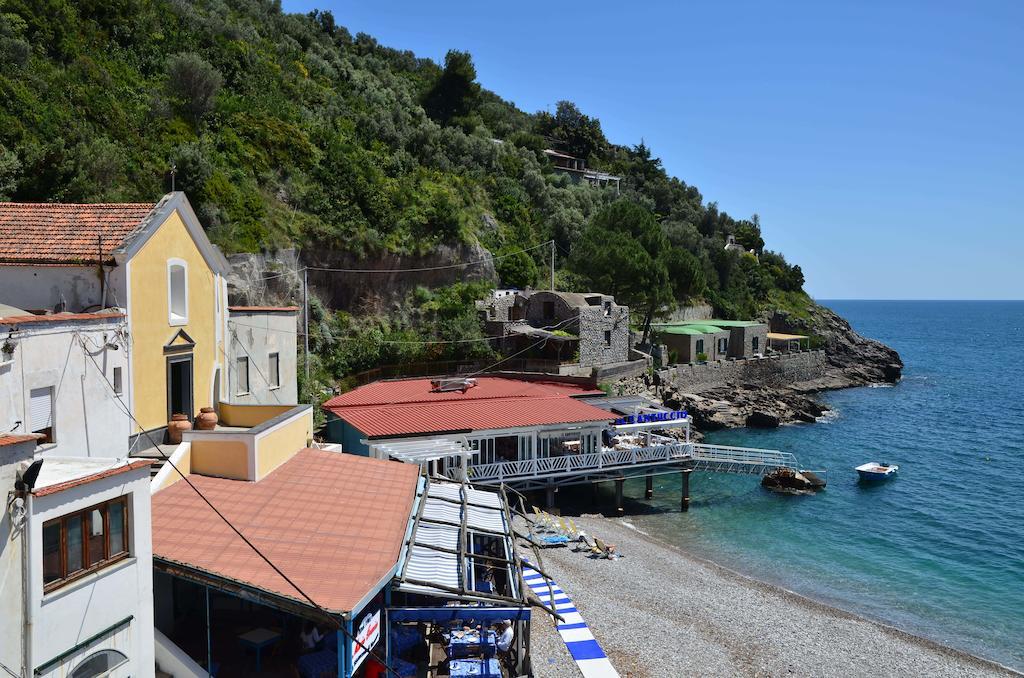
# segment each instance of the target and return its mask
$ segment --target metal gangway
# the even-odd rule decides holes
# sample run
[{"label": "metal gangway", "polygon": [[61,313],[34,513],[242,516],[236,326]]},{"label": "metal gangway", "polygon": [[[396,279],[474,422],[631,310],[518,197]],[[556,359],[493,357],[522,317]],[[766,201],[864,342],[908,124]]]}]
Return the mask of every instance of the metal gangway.
[{"label": "metal gangway", "polygon": [[521,489],[532,489],[544,487],[554,482],[562,486],[639,476],[652,476],[688,470],[763,476],[778,468],[798,469],[798,462],[793,454],[774,450],[685,442],[673,442],[649,446],[620,449],[603,448],[600,452],[535,458],[522,460],[470,465],[466,470],[467,479],[473,483],[502,483]]}]

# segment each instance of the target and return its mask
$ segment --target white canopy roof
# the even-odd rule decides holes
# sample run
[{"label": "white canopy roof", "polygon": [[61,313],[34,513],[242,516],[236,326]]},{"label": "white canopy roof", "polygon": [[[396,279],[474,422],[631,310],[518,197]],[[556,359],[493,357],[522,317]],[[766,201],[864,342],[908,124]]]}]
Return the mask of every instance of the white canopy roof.
[{"label": "white canopy roof", "polygon": [[466,443],[465,439],[434,439],[418,441],[394,441],[375,443],[369,443],[371,455],[381,459],[390,457],[400,461],[419,464],[444,458],[459,457],[469,457],[473,452]]}]

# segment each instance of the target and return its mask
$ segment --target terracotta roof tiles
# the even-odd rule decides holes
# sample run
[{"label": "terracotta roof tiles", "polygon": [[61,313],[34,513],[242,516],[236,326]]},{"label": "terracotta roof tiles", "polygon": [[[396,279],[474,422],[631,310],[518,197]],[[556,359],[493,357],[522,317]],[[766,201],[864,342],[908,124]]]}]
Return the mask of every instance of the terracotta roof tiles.
[{"label": "terracotta roof tiles", "polygon": [[[305,448],[258,483],[194,475],[189,479],[247,537],[319,605],[335,613],[348,612],[386,576],[397,563],[412,510],[419,473],[418,466]],[[176,483],[153,496],[153,555],[158,558],[241,583],[267,592],[307,602],[226,526],[186,483]]]},{"label": "terracotta roof tiles", "polygon": [[88,265],[111,261],[113,252],[140,226],[145,218],[155,207],[156,203],[108,203],[86,204],[50,203],[9,203],[0,203],[0,264],[15,265]]}]

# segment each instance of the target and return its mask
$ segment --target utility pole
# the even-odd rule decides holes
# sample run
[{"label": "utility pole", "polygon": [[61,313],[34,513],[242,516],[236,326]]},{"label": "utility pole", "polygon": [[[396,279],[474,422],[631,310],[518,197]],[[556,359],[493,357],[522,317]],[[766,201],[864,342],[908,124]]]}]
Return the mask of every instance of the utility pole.
[{"label": "utility pole", "polygon": [[551,281],[551,292],[555,291],[555,249],[556,245],[555,240],[552,239],[551,242],[550,277]]},{"label": "utility pole", "polygon": [[303,304],[304,310],[303,314],[304,320],[304,357],[306,381],[308,386],[310,374],[309,359],[309,312],[308,289],[308,269],[303,268]]}]

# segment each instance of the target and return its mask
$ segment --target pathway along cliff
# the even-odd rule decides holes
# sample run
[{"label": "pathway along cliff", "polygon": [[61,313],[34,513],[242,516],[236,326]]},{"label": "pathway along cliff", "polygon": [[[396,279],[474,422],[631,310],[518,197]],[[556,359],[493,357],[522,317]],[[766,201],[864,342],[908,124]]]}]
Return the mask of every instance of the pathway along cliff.
[{"label": "pathway along cliff", "polygon": [[624,394],[642,394],[661,399],[667,407],[689,410],[698,432],[746,426],[768,428],[794,422],[812,422],[827,414],[829,408],[817,401],[812,395],[820,391],[876,384],[892,384],[898,382],[902,374],[903,362],[897,352],[881,343],[858,334],[845,319],[826,307],[814,304],[806,317],[799,318],[778,310],[764,318],[773,332],[814,336],[822,339],[823,357],[815,356],[818,366],[809,377],[794,381],[755,379],[727,379],[721,383],[698,384],[664,370],[659,373],[660,386],[648,375],[623,382],[620,388]]}]

